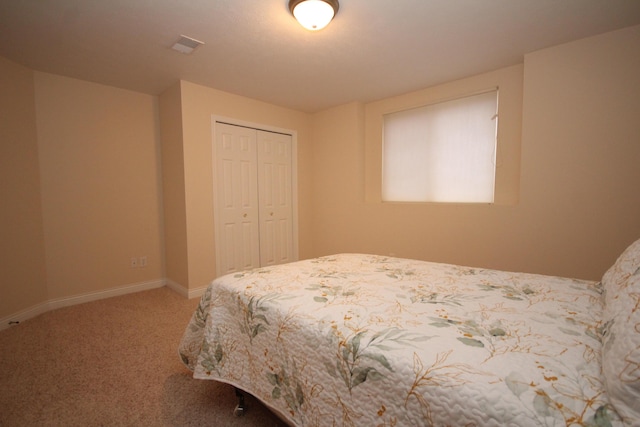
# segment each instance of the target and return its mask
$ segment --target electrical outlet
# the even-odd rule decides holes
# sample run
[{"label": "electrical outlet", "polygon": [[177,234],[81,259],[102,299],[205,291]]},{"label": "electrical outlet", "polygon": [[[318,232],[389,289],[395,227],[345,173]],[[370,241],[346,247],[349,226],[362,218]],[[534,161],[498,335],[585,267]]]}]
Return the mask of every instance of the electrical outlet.
[{"label": "electrical outlet", "polygon": [[131,268],[135,268],[138,267],[138,259],[136,257],[132,257],[130,261],[130,266]]},{"label": "electrical outlet", "polygon": [[146,267],[147,267],[147,256],[143,256],[139,258],[139,267],[143,268]]}]

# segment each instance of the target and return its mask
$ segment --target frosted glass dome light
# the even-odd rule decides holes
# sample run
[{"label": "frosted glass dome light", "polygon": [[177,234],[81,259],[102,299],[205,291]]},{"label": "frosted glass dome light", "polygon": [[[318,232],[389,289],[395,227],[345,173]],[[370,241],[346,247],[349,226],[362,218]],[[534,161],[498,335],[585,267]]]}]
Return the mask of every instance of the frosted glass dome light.
[{"label": "frosted glass dome light", "polygon": [[320,30],[328,25],[338,11],[339,5],[337,0],[289,0],[289,8],[291,12],[300,24],[305,28],[312,31]]}]

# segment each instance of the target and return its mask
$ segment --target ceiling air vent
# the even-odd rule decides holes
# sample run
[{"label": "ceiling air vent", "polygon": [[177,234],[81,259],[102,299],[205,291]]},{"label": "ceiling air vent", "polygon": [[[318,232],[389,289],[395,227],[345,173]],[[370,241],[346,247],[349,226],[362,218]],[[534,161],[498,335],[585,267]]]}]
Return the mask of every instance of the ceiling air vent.
[{"label": "ceiling air vent", "polygon": [[172,46],[172,49],[184,54],[189,54],[193,52],[196,48],[204,44],[204,42],[199,41],[195,39],[182,35],[181,35],[179,40]]}]

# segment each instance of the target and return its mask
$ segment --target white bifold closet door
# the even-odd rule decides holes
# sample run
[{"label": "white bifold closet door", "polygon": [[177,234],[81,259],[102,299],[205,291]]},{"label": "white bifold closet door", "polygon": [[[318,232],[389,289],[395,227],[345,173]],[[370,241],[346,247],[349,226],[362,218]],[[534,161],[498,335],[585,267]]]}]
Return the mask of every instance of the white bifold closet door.
[{"label": "white bifold closet door", "polygon": [[266,131],[223,123],[215,123],[215,148],[214,155],[215,167],[214,201],[217,265],[217,276],[252,268],[294,261],[293,236],[292,173],[292,135]]}]

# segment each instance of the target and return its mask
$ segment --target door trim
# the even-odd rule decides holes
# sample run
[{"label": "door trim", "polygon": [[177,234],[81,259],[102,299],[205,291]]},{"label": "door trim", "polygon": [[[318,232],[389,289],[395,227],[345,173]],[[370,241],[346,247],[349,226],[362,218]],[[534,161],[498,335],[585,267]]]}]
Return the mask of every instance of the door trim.
[{"label": "door trim", "polygon": [[297,150],[297,131],[293,130],[226,117],[217,115],[211,115],[211,126],[212,132],[211,136],[212,150],[212,169],[213,175],[211,185],[211,190],[213,194],[214,234],[214,250],[216,266],[216,277],[220,276],[221,267],[219,261],[217,250],[221,246],[219,241],[220,237],[218,232],[219,226],[217,222],[218,215],[218,200],[216,188],[217,170],[217,142],[215,138],[216,134],[216,124],[221,123],[263,131],[283,134],[291,136],[292,145],[291,149],[292,159],[292,163],[291,167],[292,175],[291,183],[292,189],[291,202],[292,200],[293,256],[294,260],[299,260],[298,225],[298,172],[297,165],[298,161]]}]

